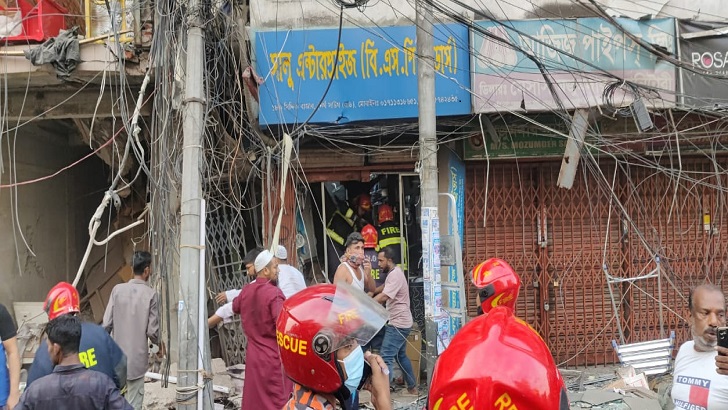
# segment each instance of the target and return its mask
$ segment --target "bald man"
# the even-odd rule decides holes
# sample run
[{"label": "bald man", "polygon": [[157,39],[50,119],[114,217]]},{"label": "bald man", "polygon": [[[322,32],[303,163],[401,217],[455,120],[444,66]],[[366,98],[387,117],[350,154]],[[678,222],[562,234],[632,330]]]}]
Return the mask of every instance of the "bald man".
[{"label": "bald man", "polygon": [[688,298],[689,318],[692,340],[686,342],[680,347],[675,363],[672,398],[676,409],[728,409],[728,377],[718,373],[717,369],[718,365],[717,336],[717,328],[726,325],[725,312],[725,298],[721,289],[713,285],[701,285],[692,290]]}]

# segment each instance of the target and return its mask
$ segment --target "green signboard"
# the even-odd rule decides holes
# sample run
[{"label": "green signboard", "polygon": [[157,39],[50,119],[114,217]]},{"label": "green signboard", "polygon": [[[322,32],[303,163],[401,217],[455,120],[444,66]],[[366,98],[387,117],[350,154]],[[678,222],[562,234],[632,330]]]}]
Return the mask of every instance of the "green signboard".
[{"label": "green signboard", "polygon": [[[567,141],[565,137],[547,131],[542,128],[534,127],[509,128],[496,126],[495,134],[486,132],[485,138],[481,133],[474,134],[464,141],[464,159],[469,160],[480,160],[488,158],[516,158],[539,157],[558,157],[563,156]],[[568,130],[557,130],[568,134]],[[487,148],[487,154],[484,145],[484,141]]]}]

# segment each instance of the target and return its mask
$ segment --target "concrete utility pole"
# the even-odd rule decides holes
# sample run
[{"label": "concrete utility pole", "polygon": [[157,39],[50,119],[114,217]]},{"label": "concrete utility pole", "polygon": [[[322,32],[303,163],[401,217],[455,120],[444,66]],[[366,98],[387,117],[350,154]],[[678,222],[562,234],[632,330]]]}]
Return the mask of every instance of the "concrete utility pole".
[{"label": "concrete utility pole", "polygon": [[[181,410],[212,409],[210,390],[205,388],[205,400],[201,400],[195,387],[201,379],[201,356],[206,352],[201,350],[207,329],[199,327],[199,309],[205,309],[205,305],[200,303],[200,275],[206,275],[201,266],[202,250],[200,244],[204,243],[201,233],[202,185],[201,180],[205,110],[206,106],[203,77],[204,69],[204,43],[203,22],[201,14],[201,2],[197,0],[188,0],[187,13],[187,47],[185,81],[185,95],[183,113],[183,162],[181,194],[180,261],[180,298],[178,306],[178,341],[179,345],[177,402],[177,408]],[[210,368],[208,362],[202,365]]]},{"label": "concrete utility pole", "polygon": [[[417,27],[416,38],[416,50],[418,57],[417,65],[418,77],[419,140],[420,178],[421,207],[437,208],[438,204],[437,144],[436,135],[436,119],[434,63],[434,46],[432,5],[426,0],[416,0],[416,23]],[[431,379],[437,354],[437,326],[432,315],[428,313],[426,306],[426,321],[425,338],[427,342],[426,356],[428,384]],[[423,243],[423,247],[432,247],[434,243]],[[432,249],[428,254],[433,254]],[[434,272],[439,275],[439,271]],[[430,299],[434,305],[434,300]]]}]

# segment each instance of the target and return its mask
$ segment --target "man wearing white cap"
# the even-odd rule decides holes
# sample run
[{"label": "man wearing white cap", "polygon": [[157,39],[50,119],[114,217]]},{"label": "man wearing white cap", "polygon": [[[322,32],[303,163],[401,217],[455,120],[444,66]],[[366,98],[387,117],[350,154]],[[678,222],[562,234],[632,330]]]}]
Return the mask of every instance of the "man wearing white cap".
[{"label": "man wearing white cap", "polygon": [[[234,318],[234,313],[232,307],[232,301],[241,293],[241,289],[232,289],[217,294],[215,299],[217,303],[222,304],[208,320],[208,325],[211,329],[222,322],[226,324],[232,322]],[[246,270],[246,274],[251,277],[256,276],[256,273],[254,264],[257,257],[264,248],[257,247],[245,254],[242,263]]]},{"label": "man wearing white cap", "polygon": [[285,375],[281,364],[276,335],[276,321],[281,310],[285,297],[277,285],[278,275],[278,261],[270,251],[264,250],[256,257],[254,265],[257,276],[256,280],[243,287],[241,293],[233,301],[233,312],[241,315],[241,324],[248,341],[245,357],[246,371],[241,410],[280,410],[287,402],[293,389],[293,384]]},{"label": "man wearing white cap", "polygon": [[274,256],[279,260],[279,272],[278,285],[286,298],[290,298],[294,294],[306,288],[306,284],[302,273],[297,269],[287,263],[287,251],[285,247],[279,244]]}]

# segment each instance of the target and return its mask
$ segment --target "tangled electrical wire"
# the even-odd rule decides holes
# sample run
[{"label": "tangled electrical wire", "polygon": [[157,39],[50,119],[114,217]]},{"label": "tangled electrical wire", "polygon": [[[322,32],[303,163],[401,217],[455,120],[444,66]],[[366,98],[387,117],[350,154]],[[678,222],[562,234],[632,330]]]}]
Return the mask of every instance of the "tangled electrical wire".
[{"label": "tangled electrical wire", "polygon": [[364,11],[368,4],[370,0],[355,0],[351,1],[339,0],[330,0],[338,7],[349,9],[355,8],[361,10],[359,11]]},{"label": "tangled electrical wire", "polygon": [[[632,102],[641,98],[639,87],[630,81],[613,81],[606,85],[602,94],[602,99],[607,111],[614,113],[615,116],[626,117],[632,117],[632,112],[629,106]],[[616,103],[615,98],[618,92],[622,92],[622,103]],[[627,97],[631,95],[631,99]]]},{"label": "tangled electrical wire", "polygon": [[[276,160],[275,150],[278,140],[275,132],[261,133],[250,116],[250,105],[255,104],[242,80],[244,70],[251,65],[251,58],[244,52],[240,53],[234,46],[249,41],[234,23],[236,10],[207,10],[205,17],[206,44],[205,48],[206,88],[204,191],[209,211],[225,213],[236,226],[247,226],[255,243],[262,243],[260,233],[263,191],[260,183],[267,176]],[[155,211],[154,229],[159,267],[155,270],[164,276],[170,274],[166,266],[177,257],[178,245],[175,240],[178,234],[179,220],[177,193],[181,183],[181,131],[179,127],[180,86],[174,79],[184,75],[174,63],[185,48],[184,35],[186,28],[182,6],[168,0],[157,1],[159,20],[154,28],[158,33],[155,58],[158,63],[154,78],[156,91],[150,185]],[[300,134],[313,137],[304,142],[323,144],[337,154],[367,155],[384,153],[413,151],[416,146],[417,121],[380,125],[310,125],[306,120]],[[664,158],[647,158],[626,145],[635,141],[620,141],[613,135],[599,135],[586,147],[613,158],[618,164],[640,169],[645,176],[653,172],[668,178],[726,193],[726,187],[708,180],[709,174],[676,171],[674,166],[664,164]],[[645,88],[602,73],[591,74],[614,80],[605,87],[602,97],[608,109],[620,116],[631,116],[630,110],[617,102],[621,93],[638,98],[645,96]],[[456,119],[438,119],[438,125],[450,125],[454,131],[439,135],[444,143],[469,138],[473,132],[462,126],[473,119],[464,117]],[[336,7],[340,37],[343,16],[340,10],[373,6],[368,0],[329,0],[328,7]],[[697,130],[694,134],[682,133],[680,143],[688,144],[706,135]],[[595,166],[586,169],[598,177],[600,189],[611,189]],[[455,11],[443,2],[439,11],[448,16],[454,15]],[[725,164],[713,160],[717,167],[716,175],[725,176]],[[310,188],[301,171],[299,185]],[[641,142],[649,142],[651,136],[633,136]],[[248,246],[235,243],[223,252]],[[173,297],[165,287],[167,308]],[[560,109],[552,113],[561,119],[565,115]],[[560,67],[547,66],[542,71],[564,69]],[[669,134],[673,130],[662,128],[658,134]],[[643,242],[654,245],[653,238],[645,237]],[[474,55],[480,61],[490,56]],[[504,81],[513,81],[504,73]],[[472,28],[473,21],[465,21]],[[597,162],[591,159],[589,166]]]}]

